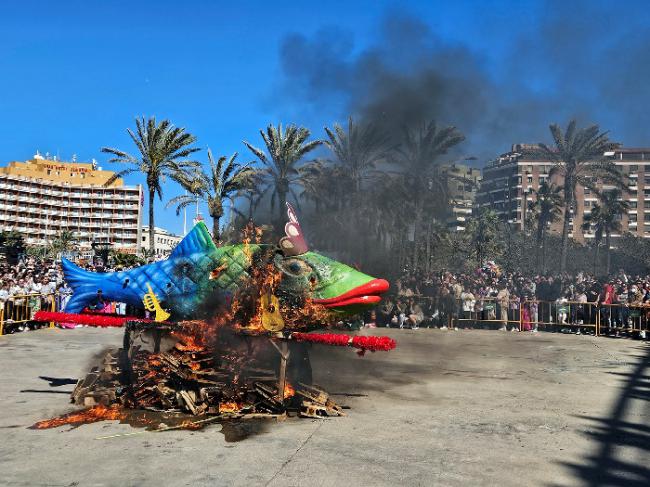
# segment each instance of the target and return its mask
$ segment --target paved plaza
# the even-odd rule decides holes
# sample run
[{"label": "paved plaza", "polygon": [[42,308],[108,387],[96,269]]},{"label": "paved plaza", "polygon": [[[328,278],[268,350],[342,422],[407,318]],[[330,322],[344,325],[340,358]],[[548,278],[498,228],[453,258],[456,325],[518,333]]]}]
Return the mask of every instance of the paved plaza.
[{"label": "paved plaza", "polygon": [[359,358],[351,349],[313,348],[314,381],[336,395],[336,401],[349,407],[346,417],[323,420],[291,419],[281,423],[211,426],[201,431],[171,431],[97,440],[96,437],[140,431],[114,421],[40,431],[27,429],[33,423],[71,410],[68,383],[54,388],[38,376],[73,379],[85,373],[94,357],[110,346],[120,346],[122,330],[75,329],[71,330],[44,330],[0,337],[0,431],[0,484],[14,486],[193,486],[206,485],[335,486],[378,485],[423,486],[510,485],[514,486],[593,485],[650,486],[650,345],[638,341],[542,333],[538,335],[489,331],[377,330],[398,340],[398,349],[388,353],[373,353]]}]

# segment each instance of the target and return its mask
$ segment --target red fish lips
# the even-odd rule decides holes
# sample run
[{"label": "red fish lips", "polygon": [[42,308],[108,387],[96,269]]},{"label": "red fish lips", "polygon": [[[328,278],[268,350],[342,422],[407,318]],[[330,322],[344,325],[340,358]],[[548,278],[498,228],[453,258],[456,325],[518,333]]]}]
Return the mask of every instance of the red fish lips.
[{"label": "red fish lips", "polygon": [[383,279],[374,279],[343,294],[332,298],[322,299],[317,299],[313,300],[314,303],[323,305],[328,308],[336,308],[357,305],[370,305],[378,303],[381,299],[380,295],[386,292],[389,288],[389,283]]}]

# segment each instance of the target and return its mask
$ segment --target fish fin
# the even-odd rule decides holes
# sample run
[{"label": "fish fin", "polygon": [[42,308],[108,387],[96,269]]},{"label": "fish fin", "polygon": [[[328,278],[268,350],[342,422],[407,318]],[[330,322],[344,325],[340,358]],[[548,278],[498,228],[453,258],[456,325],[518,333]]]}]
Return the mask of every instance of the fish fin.
[{"label": "fish fin", "polygon": [[174,249],[172,253],[170,254],[169,259],[190,255],[196,253],[208,253],[216,250],[216,247],[208,230],[204,222],[198,222],[193,228]]},{"label": "fish fin", "polygon": [[105,274],[97,273],[84,270],[65,258],[62,258],[62,266],[65,280],[73,291],[73,295],[66,305],[65,311],[71,313],[79,312],[96,297],[97,290],[101,289]]},{"label": "fish fin", "polygon": [[89,304],[96,297],[96,293],[89,291],[76,292],[76,293],[72,295],[68,302],[66,303],[64,311],[67,313],[81,313]]}]

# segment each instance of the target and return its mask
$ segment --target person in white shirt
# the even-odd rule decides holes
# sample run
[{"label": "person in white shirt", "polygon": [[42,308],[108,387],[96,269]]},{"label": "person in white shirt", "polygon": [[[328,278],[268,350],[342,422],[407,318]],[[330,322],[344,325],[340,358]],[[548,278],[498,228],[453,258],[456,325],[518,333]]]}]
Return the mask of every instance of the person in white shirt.
[{"label": "person in white shirt", "polygon": [[10,295],[9,291],[9,287],[7,283],[3,281],[1,285],[0,283],[0,309],[4,309],[5,308],[5,304],[9,298]]}]

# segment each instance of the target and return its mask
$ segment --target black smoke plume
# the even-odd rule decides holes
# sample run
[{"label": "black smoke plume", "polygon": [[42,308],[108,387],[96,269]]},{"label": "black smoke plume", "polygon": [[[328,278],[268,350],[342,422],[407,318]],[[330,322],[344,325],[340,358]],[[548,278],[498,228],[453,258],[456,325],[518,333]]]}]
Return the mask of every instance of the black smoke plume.
[{"label": "black smoke plume", "polygon": [[[465,155],[474,155],[483,161],[509,149],[511,143],[549,140],[548,124],[556,122],[563,124],[570,118],[577,117],[582,124],[599,123],[603,129],[610,130],[612,139],[631,145],[650,145],[649,117],[650,85],[647,81],[650,68],[650,37],[644,3],[587,1],[567,2],[548,1],[528,12],[521,8],[513,11],[510,21],[514,27],[524,22],[529,28],[491,31],[494,38],[487,38],[483,51],[443,39],[434,29],[409,13],[390,11],[382,20],[378,37],[362,51],[355,46],[353,33],[336,28],[325,28],[311,36],[292,34],[285,37],[279,49],[283,76],[281,91],[289,105],[304,107],[301,113],[293,114],[296,122],[310,125],[318,137],[320,126],[343,120],[349,115],[379,124],[395,137],[405,127],[432,118],[445,125],[456,125],[468,138],[459,150]],[[489,51],[493,39],[501,46],[497,52]]]}]

